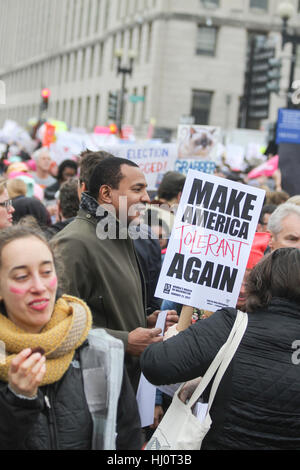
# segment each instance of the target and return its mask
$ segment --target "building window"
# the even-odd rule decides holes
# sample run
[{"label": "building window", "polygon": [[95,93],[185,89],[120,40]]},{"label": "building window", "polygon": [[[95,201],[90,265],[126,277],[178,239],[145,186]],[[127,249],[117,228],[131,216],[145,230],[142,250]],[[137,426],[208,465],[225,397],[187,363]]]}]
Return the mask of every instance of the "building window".
[{"label": "building window", "polygon": [[204,26],[198,26],[197,34],[196,55],[202,55],[213,56],[215,55],[217,38],[217,28]]},{"label": "building window", "polygon": [[268,10],[268,0],[250,0],[250,9],[258,9],[266,11]]},{"label": "building window", "polygon": [[296,67],[300,67],[300,44],[298,44],[296,50]]},{"label": "building window", "polygon": [[148,32],[147,45],[146,60],[147,64],[150,60],[151,51],[152,39],[152,23],[149,23],[148,26]]},{"label": "building window", "polygon": [[215,8],[219,7],[220,1],[221,0],[200,0],[201,4],[206,8]]},{"label": "building window", "polygon": [[148,87],[146,86],[143,87],[143,91],[144,101],[142,103],[141,122],[141,124],[144,124],[146,119],[146,113],[147,99]]},{"label": "building window", "polygon": [[93,120],[92,125],[95,126],[98,124],[99,120],[98,121],[99,116],[100,102],[100,96],[98,95],[96,95],[95,102],[94,112],[94,116]]},{"label": "building window", "polygon": [[195,120],[195,124],[208,125],[209,123],[210,114],[212,97],[212,92],[203,91],[197,90],[192,90],[192,101],[191,116],[193,116]]}]

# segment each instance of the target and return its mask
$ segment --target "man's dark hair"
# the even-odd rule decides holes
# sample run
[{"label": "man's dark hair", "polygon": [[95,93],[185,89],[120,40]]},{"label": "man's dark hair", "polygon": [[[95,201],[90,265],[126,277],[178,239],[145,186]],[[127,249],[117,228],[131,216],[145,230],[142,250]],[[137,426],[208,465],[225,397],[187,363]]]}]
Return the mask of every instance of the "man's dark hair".
[{"label": "man's dark hair", "polygon": [[273,204],[265,204],[262,209],[261,212],[260,216],[259,221],[260,224],[264,224],[264,215],[267,214],[272,214],[275,210],[277,207],[277,205]]},{"label": "man's dark hair", "polygon": [[267,306],[273,297],[283,298],[300,304],[300,250],[296,248],[279,248],[268,255],[264,256],[260,262],[251,270],[247,279],[246,286],[246,295],[247,297],[246,308],[248,312],[252,312]]},{"label": "man's dark hair", "polygon": [[62,184],[59,191],[59,198],[60,206],[63,217],[67,219],[69,218],[76,217],[77,213],[78,213],[79,207],[80,202],[78,196],[78,182],[76,178],[71,178]]},{"label": "man's dark hair", "polygon": [[182,192],[186,180],[186,176],[178,172],[168,171],[164,176],[158,189],[158,199],[164,199],[167,201],[171,201],[173,198],[177,197],[180,192]]},{"label": "man's dark hair", "polygon": [[110,186],[113,189],[118,189],[120,182],[124,176],[123,175],[121,169],[121,165],[126,165],[139,168],[137,164],[127,159],[111,156],[106,158],[98,164],[92,173],[88,185],[88,192],[94,199],[98,198],[99,191],[101,186],[106,185]]},{"label": "man's dark hair", "polygon": [[110,153],[103,151],[92,151],[88,149],[84,151],[79,155],[80,158],[79,163],[80,171],[80,175],[79,180],[81,184],[84,182],[87,192],[89,188],[89,181],[90,177],[97,165],[105,159],[112,156]]}]

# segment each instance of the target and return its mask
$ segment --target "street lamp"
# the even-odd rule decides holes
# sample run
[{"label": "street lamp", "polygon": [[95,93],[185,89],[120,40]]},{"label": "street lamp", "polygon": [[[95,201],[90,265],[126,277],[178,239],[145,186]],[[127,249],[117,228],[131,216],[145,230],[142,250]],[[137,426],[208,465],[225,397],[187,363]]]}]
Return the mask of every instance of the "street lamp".
[{"label": "street lamp", "polygon": [[297,47],[300,43],[300,36],[295,34],[290,34],[288,31],[288,23],[290,18],[294,15],[295,11],[294,7],[289,1],[285,1],[280,3],[278,7],[278,13],[282,20],[282,28],[281,32],[282,36],[282,48],[284,48],[285,44],[290,43],[292,44],[292,57],[291,62],[289,83],[287,105],[288,108],[293,108],[293,105],[291,97],[294,80],[296,63]]},{"label": "street lamp", "polygon": [[120,95],[119,110],[117,124],[119,131],[120,137],[122,134],[122,129],[124,109],[124,101],[126,89],[126,77],[127,75],[131,76],[133,71],[133,63],[136,56],[135,51],[131,50],[128,53],[129,65],[125,66],[122,65],[122,60],[124,53],[123,49],[118,49],[115,51],[115,55],[118,61],[117,64],[117,75],[122,74],[121,90]]}]

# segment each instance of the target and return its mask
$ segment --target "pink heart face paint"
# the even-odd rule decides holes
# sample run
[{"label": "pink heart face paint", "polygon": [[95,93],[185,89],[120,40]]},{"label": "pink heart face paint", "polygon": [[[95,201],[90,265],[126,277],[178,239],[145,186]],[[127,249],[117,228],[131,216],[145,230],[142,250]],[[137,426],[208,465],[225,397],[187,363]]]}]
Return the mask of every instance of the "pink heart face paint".
[{"label": "pink heart face paint", "polygon": [[57,278],[55,275],[50,282],[49,285],[52,289],[53,288],[57,287]]},{"label": "pink heart face paint", "polygon": [[9,291],[14,294],[19,295],[24,295],[26,291],[27,290],[13,287],[9,287]]}]

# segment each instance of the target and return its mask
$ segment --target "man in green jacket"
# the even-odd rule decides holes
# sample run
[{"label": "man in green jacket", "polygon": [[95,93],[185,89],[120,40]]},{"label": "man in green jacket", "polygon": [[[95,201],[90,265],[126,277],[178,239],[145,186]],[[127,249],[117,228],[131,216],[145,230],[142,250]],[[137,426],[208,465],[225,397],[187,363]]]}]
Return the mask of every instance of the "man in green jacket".
[{"label": "man in green jacket", "polygon": [[[130,161],[111,156],[99,163],[92,173],[89,184],[89,192],[82,193],[80,209],[76,219],[72,222],[55,237],[64,265],[67,292],[86,301],[92,311],[94,327],[104,328],[113,336],[122,340],[124,344],[126,366],[133,386],[136,392],[140,375],[139,356],[149,344],[162,341],[161,330],[154,328],[158,314],[146,315],[145,285],[133,244],[128,232],[139,214],[139,206],[150,202],[144,175],[137,165]],[[167,318],[167,327],[178,321],[178,317],[171,311]]]}]

